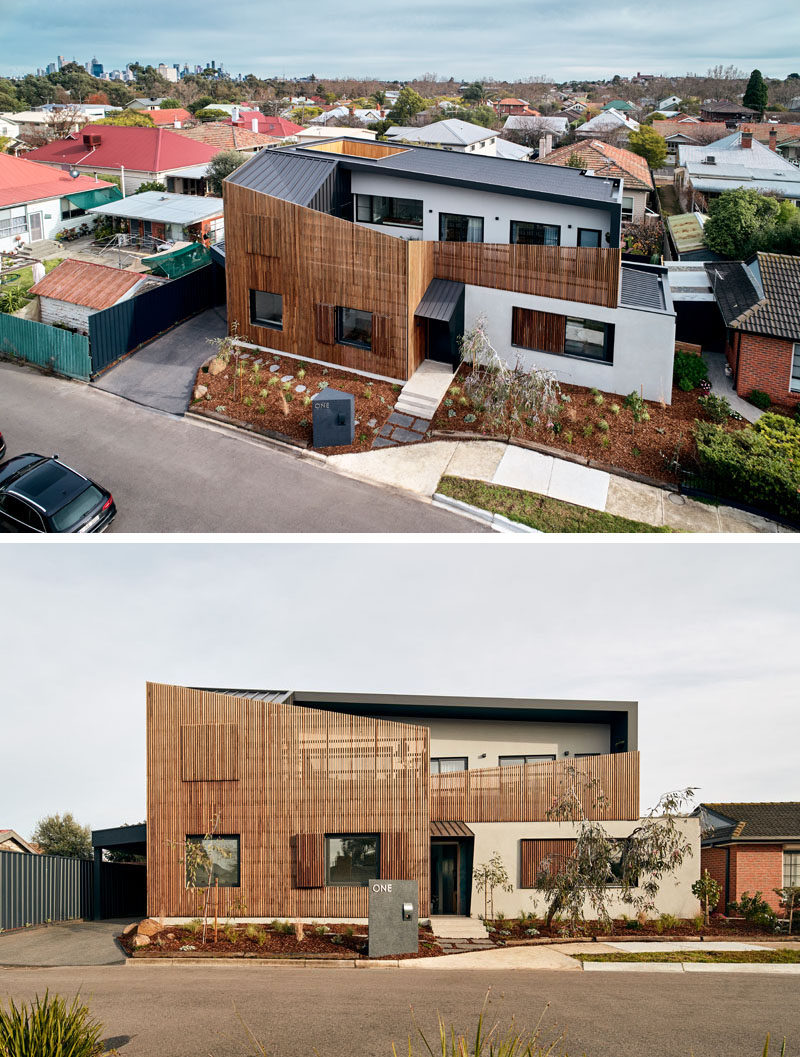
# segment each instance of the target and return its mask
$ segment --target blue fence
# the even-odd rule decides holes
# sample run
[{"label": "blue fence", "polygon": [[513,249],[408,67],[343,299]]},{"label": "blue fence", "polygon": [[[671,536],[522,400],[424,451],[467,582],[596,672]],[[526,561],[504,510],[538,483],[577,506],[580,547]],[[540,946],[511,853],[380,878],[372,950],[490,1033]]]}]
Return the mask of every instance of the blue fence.
[{"label": "blue fence", "polygon": [[59,374],[76,379],[88,380],[91,372],[91,362],[89,352],[89,339],[83,335],[5,313],[0,313],[0,355],[16,358],[50,369]]}]

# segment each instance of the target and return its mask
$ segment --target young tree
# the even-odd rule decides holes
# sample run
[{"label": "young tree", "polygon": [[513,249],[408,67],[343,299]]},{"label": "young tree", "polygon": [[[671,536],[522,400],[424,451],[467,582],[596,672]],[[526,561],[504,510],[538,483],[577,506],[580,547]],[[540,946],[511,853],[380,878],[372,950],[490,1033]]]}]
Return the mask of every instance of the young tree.
[{"label": "young tree", "polygon": [[138,194],[151,191],[164,192],[168,191],[166,185],[159,181],[153,180],[144,182],[137,187],[133,193],[134,194]]},{"label": "young tree", "polygon": [[476,81],[467,85],[461,93],[462,98],[466,101],[480,104],[488,101],[488,93],[485,86],[482,82]]},{"label": "young tree", "polygon": [[717,881],[709,874],[708,870],[704,870],[700,878],[692,884],[692,893],[700,900],[703,907],[705,925],[709,924],[711,910],[715,908],[719,900],[721,890]]},{"label": "young tree", "polygon": [[757,111],[762,114],[766,108],[768,100],[768,91],[760,70],[754,69],[751,74],[743,97],[743,105]]},{"label": "young tree", "polygon": [[43,854],[89,859],[93,857],[90,828],[77,822],[71,813],[66,813],[62,816],[57,814],[39,819],[30,840],[40,846]]},{"label": "young tree", "polygon": [[396,102],[389,115],[393,124],[404,125],[408,123],[410,119],[425,108],[425,102],[421,95],[409,86],[405,86],[400,91]]},{"label": "young tree", "polygon": [[494,852],[491,858],[486,862],[475,866],[473,873],[473,878],[477,891],[484,893],[484,921],[491,920],[494,916],[493,894],[496,888],[509,892],[513,891],[513,887],[502,859],[498,852]]},{"label": "young tree", "polygon": [[98,91],[89,94],[86,99],[87,104],[108,105],[109,103],[109,97],[104,91]]},{"label": "young tree", "polygon": [[795,912],[800,908],[800,886],[787,886],[773,890],[779,897],[780,905],[786,913],[789,921],[789,933],[791,936],[793,929],[793,920]]},{"label": "young tree", "polygon": [[760,240],[776,220],[779,214],[779,203],[773,198],[765,196],[751,188],[739,188],[722,193],[709,204],[709,217],[703,229],[705,245],[728,259],[741,260],[758,248]]},{"label": "young tree", "polygon": [[236,170],[246,161],[248,156],[238,151],[223,151],[213,157],[207,168],[207,177],[212,193],[218,196],[222,196],[222,187],[224,179]]},{"label": "young tree", "polygon": [[634,153],[644,158],[648,163],[651,169],[656,169],[661,167],[666,159],[667,149],[665,140],[656,130],[643,124],[638,130],[631,131],[628,138],[629,149]]},{"label": "young tree", "polygon": [[176,109],[181,108],[181,104],[179,100],[174,98],[163,98],[159,106],[160,109]]},{"label": "young tree", "polygon": [[691,843],[684,835],[679,824],[679,816],[695,792],[692,788],[665,794],[623,842],[611,837],[601,822],[590,819],[588,815],[608,803],[597,780],[589,780],[578,765],[568,768],[564,785],[547,814],[548,820],[572,824],[576,843],[571,854],[549,856],[540,863],[535,883],[536,889],[544,893],[547,909],[546,921],[549,927],[556,914],[565,914],[568,931],[575,934],[581,933],[585,919],[584,907],[588,903],[597,918],[608,928],[613,927],[609,907],[611,883],[615,898],[641,912],[653,911],[663,877],[674,872],[691,853]]}]

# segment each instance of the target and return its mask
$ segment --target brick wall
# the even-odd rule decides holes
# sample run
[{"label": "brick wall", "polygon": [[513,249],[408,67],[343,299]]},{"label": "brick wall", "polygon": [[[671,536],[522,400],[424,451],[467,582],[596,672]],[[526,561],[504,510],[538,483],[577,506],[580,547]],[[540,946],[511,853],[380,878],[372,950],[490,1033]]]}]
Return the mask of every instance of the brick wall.
[{"label": "brick wall", "polygon": [[726,847],[708,847],[701,849],[701,875],[706,869],[720,887],[720,896],[717,909],[724,914],[726,907]]},{"label": "brick wall", "polygon": [[789,405],[800,403],[800,393],[789,393],[789,385],[793,348],[792,341],[742,332],[737,382],[737,392],[745,398],[753,389],[759,389],[767,393],[776,404]]},{"label": "brick wall", "polygon": [[744,891],[751,895],[760,890],[764,898],[774,910],[779,911],[779,900],[773,889],[781,887],[783,876],[783,846],[779,844],[762,845],[752,844],[731,845],[730,888],[729,901],[738,901]]}]

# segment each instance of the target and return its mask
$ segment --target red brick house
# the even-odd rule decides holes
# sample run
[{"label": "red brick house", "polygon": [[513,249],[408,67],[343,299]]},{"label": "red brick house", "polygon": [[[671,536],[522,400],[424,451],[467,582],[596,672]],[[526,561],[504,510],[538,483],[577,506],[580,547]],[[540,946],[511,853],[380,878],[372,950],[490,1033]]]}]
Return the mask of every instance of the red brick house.
[{"label": "red brick house", "polygon": [[495,104],[495,109],[498,114],[510,116],[510,115],[525,116],[539,116],[540,112],[531,106],[525,101],[518,98],[509,97],[502,99]]},{"label": "red brick house", "polygon": [[727,331],[726,352],[737,393],[746,398],[754,389],[766,392],[775,404],[788,405],[800,404],[800,258],[770,253],[759,253],[748,262],[719,262],[706,264],[706,271]]},{"label": "red brick house", "polygon": [[774,889],[791,885],[800,886],[800,802],[765,802],[761,803],[702,803],[695,812],[701,819],[701,870],[707,870],[720,886],[721,894],[718,909],[723,912],[731,902],[738,902],[745,891],[752,895],[758,890],[773,909],[779,912],[779,901]]}]

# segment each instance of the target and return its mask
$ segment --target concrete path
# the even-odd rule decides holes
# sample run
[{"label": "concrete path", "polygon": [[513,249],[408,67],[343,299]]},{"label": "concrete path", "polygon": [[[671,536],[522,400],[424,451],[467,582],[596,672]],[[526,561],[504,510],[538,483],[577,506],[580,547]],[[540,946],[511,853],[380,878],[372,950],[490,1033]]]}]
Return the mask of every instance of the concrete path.
[{"label": "concrete path", "polygon": [[446,958],[425,958],[402,960],[397,963],[400,969],[437,970],[479,970],[486,971],[509,970],[536,970],[581,971],[581,963],[565,954],[556,947],[538,945],[534,946],[494,947],[494,949],[448,955]]},{"label": "concrete path", "polygon": [[403,386],[394,409],[402,414],[430,421],[453,381],[453,370],[450,365],[426,359]]},{"label": "concrete path", "polygon": [[670,962],[583,962],[583,972],[594,973],[622,972],[647,973],[690,973],[735,974],[800,975],[800,964],[794,963],[732,963]]},{"label": "concrete path", "polygon": [[113,919],[98,922],[78,921],[16,931],[0,935],[0,966],[31,967],[108,965],[125,963],[126,956],[114,939],[131,919]]},{"label": "concrete path", "polygon": [[224,308],[211,308],[179,325],[132,354],[98,378],[94,386],[139,404],[172,414],[183,415],[190,404],[196,375],[200,367],[215,351],[206,339],[225,336],[227,328]]},{"label": "concrete path", "polygon": [[702,356],[708,368],[708,373],[712,393],[727,399],[733,410],[740,414],[747,422],[754,423],[759,419],[763,412],[738,395],[734,387],[732,376],[726,374],[727,361],[724,353],[704,350]]},{"label": "concrete path", "polygon": [[633,953],[653,953],[689,951],[701,951],[706,953],[769,950],[769,945],[734,941],[689,941],[631,942],[618,942],[605,941],[604,946],[615,950]]}]

